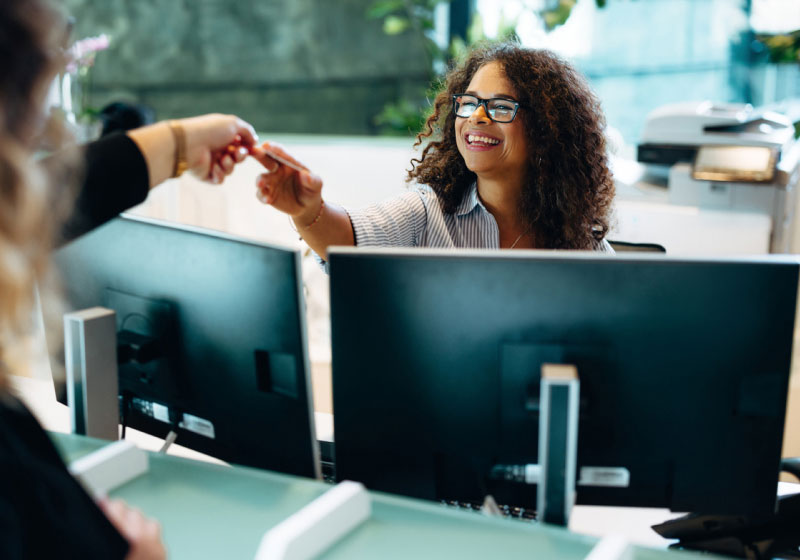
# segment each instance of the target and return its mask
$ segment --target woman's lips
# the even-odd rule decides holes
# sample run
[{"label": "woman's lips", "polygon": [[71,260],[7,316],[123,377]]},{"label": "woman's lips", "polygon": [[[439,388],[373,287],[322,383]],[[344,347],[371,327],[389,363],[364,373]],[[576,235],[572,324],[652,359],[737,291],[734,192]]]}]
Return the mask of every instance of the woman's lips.
[{"label": "woman's lips", "polygon": [[502,143],[503,141],[490,135],[470,132],[465,134],[464,137],[465,143],[467,148],[473,150],[482,151],[489,150],[496,147]]}]

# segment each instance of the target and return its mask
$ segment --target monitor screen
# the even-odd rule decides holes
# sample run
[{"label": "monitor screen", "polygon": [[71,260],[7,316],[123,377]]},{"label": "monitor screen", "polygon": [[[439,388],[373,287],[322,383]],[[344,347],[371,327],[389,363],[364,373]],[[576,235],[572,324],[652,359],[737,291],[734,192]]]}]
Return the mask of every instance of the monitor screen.
[{"label": "monitor screen", "polygon": [[494,466],[537,463],[540,370],[543,362],[577,365],[580,387],[578,442],[578,476],[600,467],[623,486],[577,486],[577,504],[667,507],[675,511],[762,514],[774,510],[790,367],[798,280],[798,263],[766,258],[759,260],[712,260],[526,251],[446,253],[442,251],[332,249],[330,256],[336,478],[362,481],[368,488],[430,499],[480,502],[491,493],[499,503],[535,507],[535,486],[492,479]]},{"label": "monitor screen", "polygon": [[54,259],[64,286],[68,307],[73,311],[101,305],[116,311],[121,415],[126,425],[163,438],[171,429],[178,434],[177,443],[230,462],[306,476],[318,475],[318,452],[314,435],[299,252],[209,231],[129,217],[118,218],[58,250]]}]

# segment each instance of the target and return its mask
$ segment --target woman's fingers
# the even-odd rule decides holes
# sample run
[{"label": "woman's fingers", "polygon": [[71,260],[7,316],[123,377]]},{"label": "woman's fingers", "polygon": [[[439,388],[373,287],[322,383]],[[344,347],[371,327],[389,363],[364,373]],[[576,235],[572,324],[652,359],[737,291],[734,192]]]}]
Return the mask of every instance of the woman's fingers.
[{"label": "woman's fingers", "polygon": [[239,163],[245,159],[249,154],[249,149],[243,146],[237,146],[233,153],[233,156],[236,163]]},{"label": "woman's fingers", "polygon": [[254,146],[251,151],[251,155],[264,166],[264,168],[271,172],[277,171],[280,165],[276,160],[269,156],[269,152],[266,151],[263,147],[259,146]]},{"label": "woman's fingers", "polygon": [[321,192],[322,188],[322,179],[318,176],[310,172],[299,173],[299,179],[300,185],[307,194],[315,194]]},{"label": "woman's fingers", "polygon": [[220,166],[226,175],[229,175],[233,171],[235,164],[234,160],[230,154],[224,154],[220,159]]},{"label": "woman's fingers", "polygon": [[225,171],[219,163],[215,163],[212,167],[211,172],[211,179],[214,184],[219,184],[223,182],[225,175]]},{"label": "woman's fingers", "polygon": [[257,136],[252,126],[248,123],[242,120],[237,117],[236,119],[237,135],[241,140],[245,144],[251,146],[255,145],[257,141]]},{"label": "woman's fingers", "polygon": [[306,166],[287,152],[281,144],[270,142],[265,142],[260,146],[265,152],[274,154],[279,157],[302,169],[308,170],[307,166]]},{"label": "woman's fingers", "polygon": [[259,177],[256,184],[257,188],[263,196],[258,198],[263,202],[275,206],[277,209],[290,214],[296,213],[297,210],[302,207],[302,202],[299,196],[299,189],[297,185],[297,172],[282,165],[278,170],[272,173],[263,173]]}]

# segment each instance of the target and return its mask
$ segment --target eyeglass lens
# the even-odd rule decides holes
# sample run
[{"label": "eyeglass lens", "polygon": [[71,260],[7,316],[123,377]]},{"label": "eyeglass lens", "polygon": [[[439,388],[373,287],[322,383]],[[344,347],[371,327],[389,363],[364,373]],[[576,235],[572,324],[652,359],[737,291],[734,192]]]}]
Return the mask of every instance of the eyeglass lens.
[{"label": "eyeglass lens", "polygon": [[482,103],[489,117],[494,121],[501,122],[511,122],[514,118],[516,111],[517,103],[504,99],[496,98],[485,100],[469,95],[461,95],[454,97],[456,115],[460,117],[468,117],[472,115]]}]

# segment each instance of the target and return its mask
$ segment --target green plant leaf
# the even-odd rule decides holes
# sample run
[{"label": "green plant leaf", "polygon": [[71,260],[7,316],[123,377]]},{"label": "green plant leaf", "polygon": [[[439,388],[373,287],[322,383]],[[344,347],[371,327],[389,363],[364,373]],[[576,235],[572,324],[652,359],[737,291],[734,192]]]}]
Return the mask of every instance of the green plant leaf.
[{"label": "green plant leaf", "polygon": [[410,27],[410,22],[408,18],[397,16],[389,16],[385,18],[383,28],[384,32],[388,35],[397,35],[404,32]]},{"label": "green plant leaf", "polygon": [[760,34],[756,38],[766,49],[768,56],[768,61],[772,63],[787,63],[800,62],[800,30],[791,33],[771,35],[767,34]]},{"label": "green plant leaf", "polygon": [[380,19],[400,11],[405,10],[406,6],[404,0],[379,0],[381,1],[374,2],[368,9],[366,13],[367,17],[373,19]]},{"label": "green plant leaf", "polygon": [[543,11],[541,14],[543,20],[548,31],[553,30],[554,28],[564,24],[568,19],[576,3],[576,0],[560,0],[558,6],[550,10]]}]

